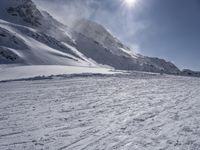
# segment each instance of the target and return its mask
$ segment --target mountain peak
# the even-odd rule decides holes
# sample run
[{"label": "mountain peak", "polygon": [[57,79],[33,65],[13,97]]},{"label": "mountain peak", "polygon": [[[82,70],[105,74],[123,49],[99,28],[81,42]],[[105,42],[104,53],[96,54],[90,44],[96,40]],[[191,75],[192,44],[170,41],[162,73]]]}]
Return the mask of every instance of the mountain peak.
[{"label": "mountain peak", "polygon": [[55,19],[47,12],[39,11],[33,1],[29,0],[1,0],[0,3],[0,64],[5,64],[12,63],[10,64],[37,65],[64,65],[87,66],[108,66],[122,70],[132,70],[154,72],[174,73],[173,74],[179,73],[179,69],[174,65],[161,59],[151,58],[136,54],[132,51],[103,26],[90,20],[77,18],[75,22],[71,25],[66,26]]},{"label": "mountain peak", "polygon": [[35,4],[30,0],[1,0],[1,16],[0,14],[1,19],[11,22],[21,24],[21,22],[24,22],[24,24],[32,25],[34,26],[38,26],[41,24],[39,20],[42,16],[42,15],[38,9],[37,8]]},{"label": "mountain peak", "polygon": [[[77,18],[73,20],[72,20],[70,24],[68,25],[70,26],[76,31],[95,41],[99,43],[104,47],[109,49],[111,52],[118,53],[118,54],[122,52],[121,49],[125,50],[126,53],[130,53],[131,51],[128,47],[123,44],[115,37],[113,35],[109,30],[100,24],[90,20],[82,18]],[[133,51],[132,52],[133,54]]]}]

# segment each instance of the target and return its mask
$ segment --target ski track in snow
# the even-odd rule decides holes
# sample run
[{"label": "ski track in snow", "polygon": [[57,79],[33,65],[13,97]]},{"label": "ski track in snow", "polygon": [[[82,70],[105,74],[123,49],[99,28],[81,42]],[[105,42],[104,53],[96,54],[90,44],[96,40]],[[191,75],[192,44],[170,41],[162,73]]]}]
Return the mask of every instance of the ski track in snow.
[{"label": "ski track in snow", "polygon": [[152,77],[148,79],[142,78],[97,77],[61,79],[34,81],[27,81],[0,83],[0,149],[3,150],[49,150],[144,150],[200,150],[200,79],[196,78],[167,76],[168,77]]}]

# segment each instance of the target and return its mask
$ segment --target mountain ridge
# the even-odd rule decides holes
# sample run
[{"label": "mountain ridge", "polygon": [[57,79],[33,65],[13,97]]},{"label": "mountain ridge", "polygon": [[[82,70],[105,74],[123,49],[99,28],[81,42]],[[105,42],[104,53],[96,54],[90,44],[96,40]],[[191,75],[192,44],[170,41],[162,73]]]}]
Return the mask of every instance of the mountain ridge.
[{"label": "mountain ridge", "polygon": [[172,63],[168,62],[163,59],[148,57],[135,53],[111,34],[108,30],[101,25],[86,19],[78,19],[71,25],[65,25],[54,18],[47,12],[39,10],[32,0],[1,0],[1,12],[4,11],[0,17],[0,63],[3,64],[38,65],[59,65],[92,66],[108,66],[122,70],[131,70],[152,72],[174,74],[179,74],[180,70]]}]

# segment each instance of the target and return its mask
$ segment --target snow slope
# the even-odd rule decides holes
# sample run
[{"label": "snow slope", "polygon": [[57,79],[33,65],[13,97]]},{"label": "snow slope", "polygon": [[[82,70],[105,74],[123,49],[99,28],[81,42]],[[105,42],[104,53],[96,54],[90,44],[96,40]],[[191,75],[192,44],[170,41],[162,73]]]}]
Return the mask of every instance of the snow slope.
[{"label": "snow slope", "polygon": [[105,28],[101,25],[99,24],[86,19],[76,19],[78,20],[73,20],[67,25],[69,26],[75,30],[76,32],[80,33],[90,39],[92,39],[96,42],[100,44],[105,48],[106,48],[111,52],[116,54],[119,55],[129,56],[131,53],[133,57],[138,57],[138,55],[136,54],[127,47],[124,45],[115,37]]},{"label": "snow slope", "polygon": [[70,27],[77,32],[82,34],[72,34],[72,37],[77,40],[75,40],[78,48],[83,54],[101,64],[106,64],[111,66],[117,69],[124,70],[133,70],[153,72],[163,72],[167,73],[176,74],[180,72],[180,71],[173,63],[165,61],[165,60],[157,58],[146,57],[139,54],[134,53],[134,51],[129,48],[122,43],[115,37],[105,28],[101,25],[92,21],[84,19],[74,19],[68,26]]},{"label": "snow slope", "polygon": [[50,65],[72,65],[87,66],[91,63],[86,61],[73,52],[70,48],[58,41],[46,35],[45,35],[27,27],[13,24],[0,20],[0,25],[1,47],[5,49],[4,50],[5,55],[10,56],[10,55],[6,52],[10,50],[11,52],[11,47],[14,51],[12,52],[17,56],[13,58],[15,60],[11,60],[4,56],[1,60],[6,62],[13,63],[20,62],[23,64],[36,65],[34,64],[43,65],[47,64]]},{"label": "snow slope", "polygon": [[0,64],[8,64],[10,63],[26,65],[62,65],[85,66],[95,66],[95,63],[92,62],[84,57],[84,56],[77,53],[78,51],[75,47],[68,45],[73,43],[69,36],[63,31],[62,26],[47,13],[38,10],[33,2],[29,0],[1,0],[0,29]]},{"label": "snow slope", "polygon": [[46,77],[53,75],[59,75],[80,74],[110,74],[121,73],[110,69],[103,68],[87,67],[68,66],[49,65],[38,65],[36,66],[0,66],[0,81],[4,81],[21,79],[25,79],[37,77],[41,76]]},{"label": "snow slope", "polygon": [[47,12],[39,10],[35,4],[30,0],[1,0],[0,3],[0,64],[37,65],[59,65],[82,66],[110,66],[116,69],[127,70],[133,70],[153,72],[162,72],[176,74],[181,71],[173,64],[162,59],[145,57],[131,51],[128,47],[123,44],[106,29],[102,26],[98,24],[85,19],[78,19],[67,26],[59,22],[55,19]]},{"label": "snow slope", "polygon": [[18,150],[75,150],[95,150],[99,149],[104,150],[174,150],[200,150],[200,85],[200,78],[177,77],[171,76],[159,77],[133,78],[129,77],[109,77],[71,78],[63,80],[58,79],[48,80],[0,83],[0,149],[5,150],[9,149]]}]

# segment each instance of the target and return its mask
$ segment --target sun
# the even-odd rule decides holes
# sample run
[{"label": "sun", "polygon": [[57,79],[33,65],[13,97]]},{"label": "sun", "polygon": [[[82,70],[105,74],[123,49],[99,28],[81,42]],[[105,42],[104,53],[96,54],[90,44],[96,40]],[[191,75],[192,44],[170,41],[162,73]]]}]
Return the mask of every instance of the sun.
[{"label": "sun", "polygon": [[129,7],[133,7],[137,2],[137,0],[124,0],[124,3]]}]

